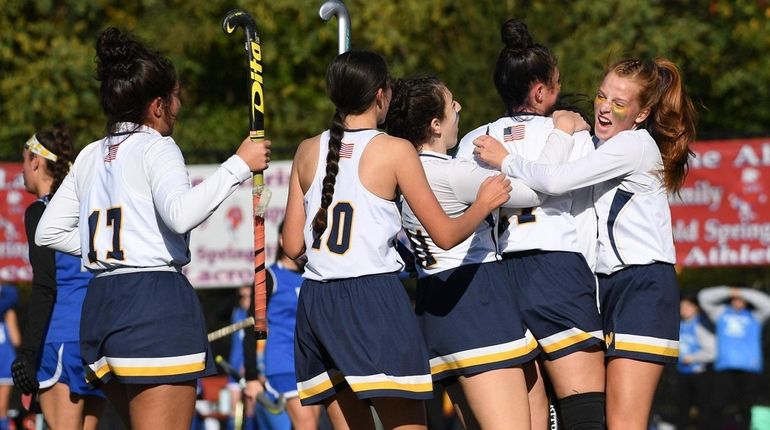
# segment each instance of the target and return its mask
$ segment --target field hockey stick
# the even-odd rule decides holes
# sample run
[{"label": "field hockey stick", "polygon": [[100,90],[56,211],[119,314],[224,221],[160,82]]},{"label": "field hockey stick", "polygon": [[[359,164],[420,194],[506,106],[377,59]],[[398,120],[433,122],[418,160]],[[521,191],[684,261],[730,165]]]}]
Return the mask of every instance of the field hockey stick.
[{"label": "field hockey stick", "polygon": [[[264,391],[257,396],[256,401],[261,405],[269,412],[273,414],[278,414],[285,410],[286,400],[284,395],[280,394],[277,398],[273,399]],[[238,382],[241,388],[245,388],[246,381],[235,368],[220,355],[216,355],[215,361],[226,374]]]},{"label": "field hockey stick", "polygon": [[[227,13],[222,24],[225,34],[232,34],[239,27],[244,28],[245,38],[245,48],[249,64],[248,87],[250,104],[249,111],[250,138],[254,141],[260,141],[265,139],[264,115],[265,109],[264,101],[262,57],[260,41],[254,19],[244,11],[235,9]],[[255,336],[258,341],[266,339],[267,333],[266,308],[267,304],[265,262],[265,243],[264,214],[270,197],[270,193],[265,186],[263,173],[254,173],[252,190],[254,221],[254,303],[255,319],[254,324]]]},{"label": "field hockey stick", "polygon": [[321,6],[319,10],[319,16],[325,21],[329,21],[332,16],[337,16],[338,24],[338,54],[342,54],[350,49],[350,18],[346,6],[339,0],[326,0]]},{"label": "field hockey stick", "polygon": [[208,341],[211,342],[220,339],[238,331],[239,330],[254,324],[255,320],[252,316],[245,319],[221,328],[212,332],[208,334]]}]

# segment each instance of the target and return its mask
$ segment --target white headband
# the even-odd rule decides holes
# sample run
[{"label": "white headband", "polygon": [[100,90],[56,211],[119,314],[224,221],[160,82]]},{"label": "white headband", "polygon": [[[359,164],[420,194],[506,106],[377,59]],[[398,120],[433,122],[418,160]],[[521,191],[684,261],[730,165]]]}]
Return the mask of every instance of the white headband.
[{"label": "white headband", "polygon": [[53,162],[57,162],[58,156],[43,146],[38,140],[34,134],[33,134],[25,144],[24,147],[33,153]]}]

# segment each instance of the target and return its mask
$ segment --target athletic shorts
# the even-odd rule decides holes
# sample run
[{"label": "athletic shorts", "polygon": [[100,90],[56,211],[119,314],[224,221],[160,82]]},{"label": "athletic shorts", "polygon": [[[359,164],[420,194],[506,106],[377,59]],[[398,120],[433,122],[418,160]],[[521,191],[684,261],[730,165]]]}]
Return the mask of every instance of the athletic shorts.
[{"label": "athletic shorts", "polygon": [[602,313],[607,346],[607,357],[622,357],[662,363],[676,363],[678,355],[679,323],[679,287],[674,266],[667,263],[655,263],[648,265],[631,266],[610,275],[598,274]]},{"label": "athletic shorts", "polygon": [[80,353],[79,341],[71,341],[69,342],[59,342],[45,343],[42,350],[41,361],[37,373],[37,377],[41,390],[52,387],[56,382],[68,385],[70,393],[82,396],[90,396],[105,397],[101,390],[90,387],[86,382],[84,365]]},{"label": "athletic shorts", "polygon": [[381,274],[324,282],[305,280],[300,290],[295,335],[295,367],[300,400],[303,405],[316,404],[348,387],[361,399],[380,397],[397,397],[413,399],[427,399],[432,397],[432,385],[426,347],[409,299],[403,286],[395,274]]},{"label": "athletic shorts", "polygon": [[272,398],[276,399],[282,396],[287,399],[298,397],[298,392],[297,388],[296,375],[293,373],[281,373],[279,374],[266,375],[265,391],[269,393]]},{"label": "athletic shorts", "polygon": [[10,337],[9,339],[5,325],[0,318],[0,385],[13,385],[11,370],[11,366],[16,357],[15,349],[11,342]]},{"label": "athletic shorts", "polygon": [[531,361],[538,355],[537,342],[523,324],[516,299],[510,286],[507,266],[502,262],[487,263],[467,265],[441,272],[418,280],[416,298],[416,314],[424,335],[429,354],[431,373],[434,381],[461,375],[465,376],[491,370],[511,367]]},{"label": "athletic shorts", "polygon": [[535,337],[546,359],[553,360],[602,343],[602,323],[598,310],[596,294],[596,279],[580,253],[552,251],[526,251],[505,254],[503,261],[507,264],[515,295],[519,304],[525,326],[530,330]]},{"label": "athletic shorts", "polygon": [[157,271],[97,276],[90,281],[84,302],[80,328],[82,358],[87,365],[86,376],[88,382],[98,385],[114,378],[123,384],[161,384],[188,381],[217,373],[207,338],[205,321],[197,294],[184,276],[178,272]]}]

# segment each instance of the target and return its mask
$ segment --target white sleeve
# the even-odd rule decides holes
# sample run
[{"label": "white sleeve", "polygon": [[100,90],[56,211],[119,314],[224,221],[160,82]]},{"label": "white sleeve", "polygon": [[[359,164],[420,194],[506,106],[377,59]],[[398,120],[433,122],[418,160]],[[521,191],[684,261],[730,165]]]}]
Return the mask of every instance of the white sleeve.
[{"label": "white sleeve", "polygon": [[755,309],[752,312],[754,316],[761,324],[770,317],[770,296],[760,291],[746,288],[742,288],[740,293],[742,298],[752,305]]},{"label": "white sleeve", "polygon": [[75,255],[81,255],[81,245],[78,227],[79,221],[79,200],[75,188],[75,180],[73,171],[70,172],[63,181],[44,211],[35,232],[35,243],[39,246],[45,246],[64,253]]},{"label": "white sleeve", "polygon": [[[466,160],[455,159],[452,168],[452,174],[448,177],[449,184],[456,197],[459,202],[469,205],[475,201],[480,187],[483,181],[491,176],[500,175],[499,171],[482,167],[473,162]],[[512,189],[509,195],[509,200],[501,206],[513,208],[522,208],[538,206],[543,202],[546,196],[534,191],[521,181],[510,177]]]},{"label": "white sleeve", "polygon": [[702,363],[708,363],[713,362],[716,356],[716,339],[714,335],[701,324],[695,324],[695,333],[697,341],[700,346],[700,350],[697,352],[691,355],[691,357],[695,362]]},{"label": "white sleeve", "polygon": [[568,161],[571,153],[572,153],[575,140],[573,136],[559,129],[553,129],[548,137],[542,152],[536,163],[545,164],[562,164]]},{"label": "white sleeve", "polygon": [[634,172],[643,160],[645,147],[637,141],[630,145],[626,139],[611,139],[583,158],[567,164],[551,165],[531,162],[515,154],[508,154],[502,164],[502,169],[507,175],[521,179],[534,189],[550,195],[558,195],[577,189],[589,186]]},{"label": "white sleeve", "polygon": [[484,134],[489,127],[488,123],[487,125],[479,127],[473,130],[468,133],[461,139],[456,153],[454,157],[458,159],[471,160],[475,160],[475,157],[473,153],[475,147],[473,144],[473,140],[477,137]]},{"label": "white sleeve", "polygon": [[713,287],[702,289],[698,294],[698,301],[703,310],[709,317],[715,323],[724,311],[726,305],[722,304],[726,300],[730,298],[730,288],[725,286],[720,287]]},{"label": "white sleeve", "polygon": [[156,209],[165,224],[173,231],[179,234],[188,232],[206,220],[217,208],[242,182],[252,176],[246,163],[235,154],[224,162],[216,172],[202,182],[191,188],[188,173],[181,152],[171,138],[158,141],[148,146],[144,156],[144,163]]}]

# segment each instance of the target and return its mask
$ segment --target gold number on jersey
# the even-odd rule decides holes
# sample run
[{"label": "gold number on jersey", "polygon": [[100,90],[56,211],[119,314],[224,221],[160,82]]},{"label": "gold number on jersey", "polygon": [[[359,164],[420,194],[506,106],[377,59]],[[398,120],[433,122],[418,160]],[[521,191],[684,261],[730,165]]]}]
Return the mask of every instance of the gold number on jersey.
[{"label": "gold number on jersey", "polygon": [[[124,251],[121,247],[121,239],[120,241],[122,222],[122,211],[120,207],[115,207],[106,210],[106,226],[112,228],[112,249],[106,252],[106,259],[119,260],[124,260]],[[95,210],[88,216],[89,236],[89,247],[88,258],[91,263],[96,262],[98,259],[95,247],[95,240],[99,225],[101,210]]]},{"label": "gold number on jersey", "polygon": [[[337,254],[344,254],[350,247],[351,234],[354,210],[352,206],[349,202],[338,202],[332,209],[332,223],[329,235],[326,244],[330,252]],[[321,243],[321,238],[317,237],[312,246],[313,249],[320,249]]]},{"label": "gold number on jersey", "polygon": [[429,268],[437,263],[435,257],[431,254],[429,246],[427,242],[427,235],[425,235],[421,229],[418,229],[414,232],[409,230],[405,230],[410,240],[415,258],[415,263],[421,267],[425,268]]}]

